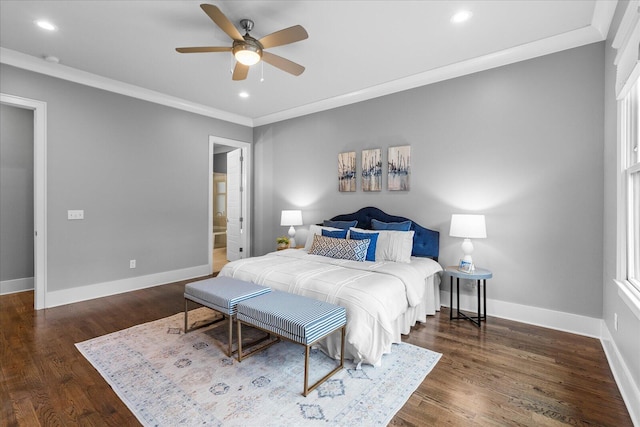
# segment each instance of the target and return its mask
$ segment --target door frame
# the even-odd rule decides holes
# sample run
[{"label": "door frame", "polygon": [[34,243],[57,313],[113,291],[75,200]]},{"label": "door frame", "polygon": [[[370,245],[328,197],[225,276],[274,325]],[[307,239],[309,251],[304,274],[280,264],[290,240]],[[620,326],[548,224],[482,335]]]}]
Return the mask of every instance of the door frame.
[{"label": "door frame", "polygon": [[251,143],[220,137],[209,135],[209,146],[208,199],[208,255],[209,273],[213,274],[213,219],[214,215],[213,208],[213,181],[212,177],[213,173],[214,145],[223,145],[242,149],[243,161],[243,172],[241,184],[243,191],[242,197],[243,215],[243,234],[241,238],[241,243],[246,257],[249,257],[251,253],[251,203],[252,161],[251,157],[252,153],[252,144]]},{"label": "door frame", "polygon": [[47,278],[47,185],[47,157],[46,153],[47,115],[47,102],[6,94],[0,92],[0,103],[14,107],[32,110],[34,114],[34,162],[33,166],[34,174],[34,306],[35,310],[46,308]]}]

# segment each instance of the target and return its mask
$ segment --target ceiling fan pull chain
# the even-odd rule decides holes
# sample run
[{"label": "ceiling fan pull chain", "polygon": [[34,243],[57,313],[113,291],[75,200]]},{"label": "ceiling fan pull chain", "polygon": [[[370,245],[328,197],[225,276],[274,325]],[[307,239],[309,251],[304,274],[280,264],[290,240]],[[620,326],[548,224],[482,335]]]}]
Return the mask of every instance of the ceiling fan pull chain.
[{"label": "ceiling fan pull chain", "polygon": [[264,80],[264,61],[261,61],[261,75],[260,82],[263,82]]}]

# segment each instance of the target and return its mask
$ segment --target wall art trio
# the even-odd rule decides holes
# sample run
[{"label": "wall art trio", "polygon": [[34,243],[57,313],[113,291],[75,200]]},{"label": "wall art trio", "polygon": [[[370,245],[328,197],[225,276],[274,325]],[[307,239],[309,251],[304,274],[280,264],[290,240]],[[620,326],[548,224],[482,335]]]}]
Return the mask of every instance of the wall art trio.
[{"label": "wall art trio", "polygon": [[[411,169],[411,146],[401,146],[389,147],[387,157],[387,190],[392,191],[406,191],[410,189],[409,181]],[[361,166],[360,173],[362,190],[366,192],[377,192],[382,190],[382,177],[383,173],[382,162],[382,149],[362,149]],[[355,192],[357,185],[357,174],[356,151],[338,153],[338,187],[340,192]]]}]

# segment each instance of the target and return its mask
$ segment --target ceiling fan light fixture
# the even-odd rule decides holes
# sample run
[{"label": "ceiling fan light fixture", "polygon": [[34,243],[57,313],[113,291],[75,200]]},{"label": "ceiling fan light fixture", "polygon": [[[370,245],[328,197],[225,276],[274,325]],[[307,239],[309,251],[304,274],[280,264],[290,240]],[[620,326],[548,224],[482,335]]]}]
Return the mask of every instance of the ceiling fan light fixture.
[{"label": "ceiling fan light fixture", "polygon": [[234,53],[234,55],[237,61],[244,65],[250,66],[255,64],[259,62],[261,58],[257,52],[250,50],[239,50]]},{"label": "ceiling fan light fixture", "polygon": [[246,42],[234,42],[232,50],[234,56],[237,61],[242,64],[248,66],[254,65],[260,61],[262,57],[262,48],[256,44],[250,42],[244,41]]}]

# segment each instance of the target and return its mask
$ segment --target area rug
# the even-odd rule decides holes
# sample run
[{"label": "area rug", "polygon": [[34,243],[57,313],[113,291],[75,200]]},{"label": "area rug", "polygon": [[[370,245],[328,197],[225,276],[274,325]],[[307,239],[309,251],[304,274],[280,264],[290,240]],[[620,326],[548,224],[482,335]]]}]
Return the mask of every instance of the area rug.
[{"label": "area rug", "polygon": [[[394,345],[391,353],[383,356],[381,367],[362,365],[359,370],[351,361],[345,361],[345,369],[338,372],[306,397],[302,396],[304,365],[304,347],[284,341],[240,362],[226,356],[223,350],[227,344],[227,322],[202,328],[183,334],[184,314],[172,316],[76,344],[79,350],[105,379],[144,426],[290,426],[311,425],[334,426],[362,426],[387,425],[437,363],[441,354],[405,343]],[[310,385],[331,370],[337,363],[318,350],[312,350],[310,361]],[[190,311],[189,324],[206,322],[213,312],[205,307]]]}]

